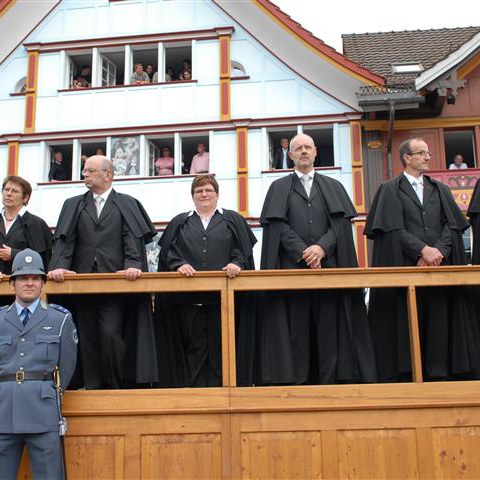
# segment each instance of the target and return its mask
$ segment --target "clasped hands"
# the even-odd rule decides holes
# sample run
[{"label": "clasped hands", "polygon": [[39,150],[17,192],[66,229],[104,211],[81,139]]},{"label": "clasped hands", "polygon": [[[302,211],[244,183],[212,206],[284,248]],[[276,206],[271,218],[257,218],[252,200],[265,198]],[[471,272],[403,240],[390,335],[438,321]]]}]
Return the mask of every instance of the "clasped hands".
[{"label": "clasped hands", "polygon": [[311,245],[305,249],[302,253],[302,258],[311,269],[317,269],[321,268],[321,263],[322,259],[326,256],[326,252],[321,246],[317,245]]},{"label": "clasped hands", "polygon": [[421,255],[417,262],[417,266],[421,267],[430,266],[440,266],[444,258],[443,254],[437,248],[426,245],[421,251]]}]

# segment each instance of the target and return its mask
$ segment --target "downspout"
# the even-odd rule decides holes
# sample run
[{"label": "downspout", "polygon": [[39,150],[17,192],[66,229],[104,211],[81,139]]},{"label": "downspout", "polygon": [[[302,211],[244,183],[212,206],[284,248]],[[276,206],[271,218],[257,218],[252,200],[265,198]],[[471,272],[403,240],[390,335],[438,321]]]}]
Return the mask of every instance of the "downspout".
[{"label": "downspout", "polygon": [[389,122],[389,127],[387,139],[387,157],[388,179],[393,178],[393,173],[392,150],[392,143],[393,133],[395,114],[395,108],[394,101],[390,101]]}]

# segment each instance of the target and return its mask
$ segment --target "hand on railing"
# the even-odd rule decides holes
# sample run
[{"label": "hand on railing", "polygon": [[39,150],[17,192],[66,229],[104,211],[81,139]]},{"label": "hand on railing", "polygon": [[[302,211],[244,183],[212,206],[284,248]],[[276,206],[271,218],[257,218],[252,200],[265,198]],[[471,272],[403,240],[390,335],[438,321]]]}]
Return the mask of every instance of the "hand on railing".
[{"label": "hand on railing", "polygon": [[231,263],[230,263],[221,269],[226,272],[229,278],[233,278],[237,276],[240,273],[241,269],[238,265]]},{"label": "hand on railing", "polygon": [[117,273],[120,273],[124,274],[125,278],[128,280],[133,281],[137,279],[141,276],[142,272],[142,271],[136,268],[130,267],[124,270],[117,271]]},{"label": "hand on railing", "polygon": [[76,272],[74,271],[69,270],[61,268],[48,272],[48,279],[58,282],[63,282],[64,280],[64,275],[67,274],[76,274]]},{"label": "hand on railing", "polygon": [[177,271],[183,275],[188,276],[193,276],[196,271],[190,264],[184,264],[177,269]]}]

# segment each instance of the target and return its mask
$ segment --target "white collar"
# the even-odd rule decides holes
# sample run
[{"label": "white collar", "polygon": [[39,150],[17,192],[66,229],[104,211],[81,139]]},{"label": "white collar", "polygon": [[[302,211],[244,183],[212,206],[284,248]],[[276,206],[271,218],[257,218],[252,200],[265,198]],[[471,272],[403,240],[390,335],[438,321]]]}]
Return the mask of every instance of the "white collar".
[{"label": "white collar", "polygon": [[305,174],[301,172],[296,169],[294,170],[297,175],[299,179],[303,179],[301,178],[305,175],[307,175],[312,179],[313,179],[315,174],[315,170],[313,169],[309,172],[306,174]]},{"label": "white collar", "polygon": [[[193,215],[196,212],[199,217],[203,218],[204,217],[200,214],[198,212],[195,208],[194,210],[189,211],[188,216],[189,217]],[[217,210],[220,214],[224,215],[223,214],[223,208],[217,206],[217,207],[214,211],[212,215],[213,216]]]},{"label": "white collar", "polygon": [[102,197],[104,201],[105,202],[106,202],[109,196],[113,189],[112,185],[109,189],[101,194],[93,193],[93,198],[95,201],[97,197]]},{"label": "white collar", "polygon": [[416,182],[422,185],[423,185],[423,175],[422,175],[419,177],[418,178],[413,176],[409,174],[404,171],[403,173],[410,183],[411,184],[413,184],[413,182]]},{"label": "white collar", "polygon": [[[23,205],[14,218],[17,218],[17,216],[23,216],[27,211],[26,207],[27,206]],[[4,218],[6,218],[6,211],[5,207],[3,207],[1,213]]]}]

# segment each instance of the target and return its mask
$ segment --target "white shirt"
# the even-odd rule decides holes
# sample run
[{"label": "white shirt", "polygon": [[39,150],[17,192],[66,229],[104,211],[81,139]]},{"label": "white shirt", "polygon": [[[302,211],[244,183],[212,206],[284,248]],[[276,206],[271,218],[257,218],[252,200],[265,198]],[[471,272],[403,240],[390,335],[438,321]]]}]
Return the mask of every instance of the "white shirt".
[{"label": "white shirt", "polygon": [[21,208],[15,217],[14,218],[12,222],[7,225],[7,220],[6,209],[3,207],[1,211],[2,216],[4,220],[5,230],[7,234],[8,232],[15,222],[16,220],[19,216],[23,216],[27,210],[25,205],[21,207]]},{"label": "white shirt", "polygon": [[223,215],[223,208],[221,207],[217,207],[209,218],[205,217],[201,214],[196,209],[189,212],[188,217],[192,216],[194,213],[198,213],[197,214],[201,220],[205,230],[206,230],[209,224],[211,219],[217,211],[221,214]]},{"label": "white shirt", "polygon": [[[418,177],[418,178],[411,175],[405,172],[403,172],[403,173],[410,183],[419,198],[420,202],[423,202],[423,187],[424,189],[423,180],[424,182],[423,176]],[[417,187],[414,186],[414,181],[417,185]]]},{"label": "white shirt", "polygon": [[104,206],[109,196],[112,191],[113,187],[110,187],[108,190],[101,194],[99,194],[93,193],[93,198],[95,203],[97,203],[97,198],[100,197],[104,200],[103,201],[101,209],[103,209]]}]

